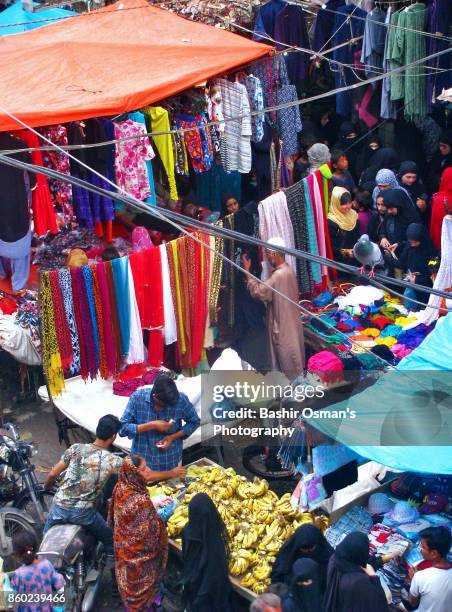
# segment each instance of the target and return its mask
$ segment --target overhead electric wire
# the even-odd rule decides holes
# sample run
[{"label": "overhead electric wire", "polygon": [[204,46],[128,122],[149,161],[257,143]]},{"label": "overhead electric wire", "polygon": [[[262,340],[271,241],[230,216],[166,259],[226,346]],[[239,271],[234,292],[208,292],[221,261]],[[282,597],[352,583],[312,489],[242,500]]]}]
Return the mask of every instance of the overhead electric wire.
[{"label": "overhead electric wire", "polygon": [[[341,87],[306,98],[270,106],[260,110],[245,113],[232,117],[226,117],[220,121],[208,121],[201,127],[205,128],[214,126],[232,121],[238,121],[246,117],[253,116],[257,116],[274,111],[281,110],[314,102],[343,92],[352,90],[381,80],[434,58],[452,52],[452,47],[434,53],[426,57],[395,68],[382,74],[370,78],[351,85]],[[65,145],[61,147],[57,147],[61,152],[65,151],[106,146],[122,141],[135,140],[148,136],[156,136],[180,134],[187,132],[193,131],[193,128],[181,128],[165,131],[160,131],[143,133],[138,136],[132,136],[119,139],[90,144],[76,145]],[[29,147],[21,149],[0,151],[4,155],[37,150],[51,150],[55,147],[54,143],[43,137],[40,133],[33,130],[35,134],[44,139],[50,145],[46,147]],[[12,118],[25,127],[29,127],[4,108],[0,106],[1,111]]]}]

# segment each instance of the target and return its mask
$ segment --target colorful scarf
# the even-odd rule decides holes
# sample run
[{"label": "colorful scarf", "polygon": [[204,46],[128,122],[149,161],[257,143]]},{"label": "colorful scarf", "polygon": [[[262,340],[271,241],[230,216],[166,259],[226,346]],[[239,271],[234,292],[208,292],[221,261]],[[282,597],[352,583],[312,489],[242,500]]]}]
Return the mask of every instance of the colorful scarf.
[{"label": "colorful scarf", "polygon": [[53,312],[57,339],[63,371],[68,371],[72,363],[73,358],[71,338],[59,284],[58,270],[49,271],[49,279],[51,288],[53,304]]},{"label": "colorful scarf", "polygon": [[64,373],[62,368],[61,359],[58,347],[53,308],[52,291],[48,272],[43,272],[41,279],[42,322],[43,342],[43,367],[49,389],[50,395],[55,396],[60,395],[64,388]]},{"label": "colorful scarf", "polygon": [[[210,285],[209,310],[210,320],[211,325],[217,322],[217,308],[222,276],[223,264],[223,259],[218,255],[210,255],[214,257],[212,273],[212,277]],[[215,252],[223,254],[224,248],[224,239],[217,236],[215,238]],[[218,221],[216,225],[222,228],[223,226],[222,221]]]},{"label": "colorful scarf", "polygon": [[74,375],[80,371],[81,363],[79,340],[74,310],[74,302],[71,281],[71,275],[69,269],[62,269],[58,271],[59,280],[59,284],[62,296],[71,338],[73,359],[71,367],[71,371]]},{"label": "colorful scarf", "polygon": [[99,355],[100,371],[102,379],[107,379],[109,375],[109,371],[107,363],[105,345],[104,322],[104,318],[101,298],[98,280],[96,274],[96,268],[93,263],[90,267],[92,280],[93,291],[97,325],[99,341]]},{"label": "colorful scarf", "polygon": [[186,353],[185,333],[182,306],[180,283],[179,263],[177,243],[180,241],[174,240],[166,244],[170,274],[170,281],[172,294],[177,326],[177,334],[178,338],[177,349],[177,354]]},{"label": "colorful scarf", "polygon": [[83,266],[83,275],[90,316],[92,329],[92,336],[94,341],[97,361],[100,365],[100,351],[99,342],[98,325],[96,315],[96,307],[94,297],[93,281],[92,276],[91,270],[89,266]]},{"label": "colorful scarf", "polygon": [[111,260],[117,309],[120,330],[122,353],[124,357],[128,355],[130,342],[130,305],[128,283],[128,256]]},{"label": "colorful scarf", "polygon": [[105,352],[107,371],[109,376],[116,374],[115,344],[114,337],[113,318],[110,306],[110,299],[107,279],[106,266],[103,262],[98,262],[96,265],[96,276],[101,304],[102,316],[103,336],[105,347]]},{"label": "colorful scarf", "polygon": [[152,608],[152,604],[159,593],[159,584],[165,572],[168,554],[168,538],[165,526],[158,515],[146,490],[146,484],[130,458],[126,456],[120,470],[118,483],[114,489],[109,521],[114,530],[115,568],[118,587],[123,602],[129,612],[141,612]]},{"label": "colorful scarf", "polygon": [[72,290],[74,314],[79,342],[80,352],[80,373],[84,381],[88,378],[88,374],[87,351],[86,344],[83,333],[83,327],[80,309],[80,304],[77,291],[76,268],[70,270]]},{"label": "colorful scarf", "polygon": [[76,268],[71,271],[74,273],[73,280],[75,279],[76,289],[76,293],[78,298],[80,318],[82,329],[82,333],[86,346],[87,372],[91,379],[95,379],[97,375],[99,364],[98,362],[90,309],[85,282],[84,269],[80,268]]},{"label": "colorful scarf", "polygon": [[107,282],[109,298],[112,326],[115,355],[115,370],[119,372],[122,362],[122,351],[121,336],[119,320],[115,296],[115,291],[113,274],[112,263],[111,261],[105,263],[105,267]]}]

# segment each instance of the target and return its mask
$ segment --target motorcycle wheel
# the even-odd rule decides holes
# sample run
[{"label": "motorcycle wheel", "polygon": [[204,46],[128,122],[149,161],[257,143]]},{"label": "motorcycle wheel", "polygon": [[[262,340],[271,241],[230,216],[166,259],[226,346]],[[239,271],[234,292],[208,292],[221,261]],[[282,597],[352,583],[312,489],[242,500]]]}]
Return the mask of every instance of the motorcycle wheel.
[{"label": "motorcycle wheel", "polygon": [[[34,503],[28,493],[25,493],[15,505],[20,509],[24,511],[32,517],[41,532],[45,526],[40,524],[41,523]],[[46,491],[42,490],[37,494],[43,508],[45,518],[46,519],[52,503],[55,492],[53,491]]]},{"label": "motorcycle wheel", "polygon": [[275,452],[271,448],[255,445],[251,445],[244,449],[242,461],[243,465],[248,471],[257,476],[269,480],[292,479],[293,475],[292,471],[283,468]]},{"label": "motorcycle wheel", "polygon": [[0,520],[4,520],[4,528],[7,545],[7,549],[6,554],[2,555],[4,563],[3,568],[3,572],[11,572],[17,569],[22,564],[15,556],[13,551],[12,540],[13,536],[21,532],[26,532],[32,534],[38,538],[38,534],[32,524],[31,524],[24,518],[12,512],[4,512]]}]

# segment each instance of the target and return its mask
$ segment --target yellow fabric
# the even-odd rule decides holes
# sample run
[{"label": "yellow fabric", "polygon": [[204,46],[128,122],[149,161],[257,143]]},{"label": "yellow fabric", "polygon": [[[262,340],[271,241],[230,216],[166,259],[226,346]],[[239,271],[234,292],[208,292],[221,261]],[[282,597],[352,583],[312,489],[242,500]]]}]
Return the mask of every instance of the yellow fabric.
[{"label": "yellow fabric", "polygon": [[181,353],[185,353],[186,349],[184,325],[182,309],[182,299],[179,275],[179,265],[178,250],[177,239],[169,242],[170,247],[172,251],[174,267],[174,281],[176,293],[177,322],[178,324],[178,338],[180,345],[180,349]]},{"label": "yellow fabric", "polygon": [[63,370],[60,353],[58,347],[53,308],[53,301],[50,283],[49,272],[43,272],[41,279],[42,328],[43,345],[42,349],[43,363],[43,368],[51,396],[57,396],[61,394],[65,387]]},{"label": "yellow fabric", "polygon": [[208,290],[207,295],[208,305],[205,331],[204,340],[203,344],[204,348],[210,348],[214,346],[214,340],[213,329],[211,325],[210,312],[210,306],[212,295],[212,283],[214,264],[215,256],[214,252],[215,246],[215,237],[211,235],[207,238],[210,249],[206,255],[208,256]]},{"label": "yellow fabric", "polygon": [[376,337],[380,335],[380,330],[379,330],[375,328],[369,328],[362,330],[362,334],[368,336],[372,337]]},{"label": "yellow fabric", "polygon": [[[172,200],[178,200],[178,195],[175,177],[175,162],[171,134],[166,134],[152,137],[158,151],[167,175],[170,191],[170,196]],[[168,111],[162,107],[147,107],[142,111],[151,118],[152,128],[152,132],[170,132],[170,125]]]},{"label": "yellow fabric", "polygon": [[389,347],[393,346],[393,345],[397,344],[397,339],[393,337],[389,336],[388,336],[384,338],[377,338],[375,342],[380,345],[385,345]]},{"label": "yellow fabric", "polygon": [[328,215],[328,218],[338,225],[341,230],[350,231],[354,229],[356,225],[358,217],[356,212],[352,209],[345,213],[342,208],[340,202],[341,196],[345,193],[349,193],[347,189],[335,186],[332,192]]},{"label": "yellow fabric", "polygon": [[395,324],[400,326],[402,327],[411,323],[417,320],[418,319],[414,316],[410,316],[412,317],[399,317],[395,320]]}]

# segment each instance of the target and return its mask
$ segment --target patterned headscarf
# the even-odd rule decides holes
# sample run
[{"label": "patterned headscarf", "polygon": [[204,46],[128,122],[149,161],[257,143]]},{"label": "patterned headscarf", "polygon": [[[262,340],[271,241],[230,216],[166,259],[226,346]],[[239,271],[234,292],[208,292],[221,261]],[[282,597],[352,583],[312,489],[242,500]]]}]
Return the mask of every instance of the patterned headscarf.
[{"label": "patterned headscarf", "polygon": [[391,189],[397,189],[402,190],[409,196],[408,192],[398,183],[395,173],[391,170],[385,168],[378,171],[375,178],[376,187],[374,188],[372,196],[373,198],[374,206],[376,206],[376,202],[377,198],[380,193],[380,185],[389,185]]}]

